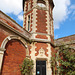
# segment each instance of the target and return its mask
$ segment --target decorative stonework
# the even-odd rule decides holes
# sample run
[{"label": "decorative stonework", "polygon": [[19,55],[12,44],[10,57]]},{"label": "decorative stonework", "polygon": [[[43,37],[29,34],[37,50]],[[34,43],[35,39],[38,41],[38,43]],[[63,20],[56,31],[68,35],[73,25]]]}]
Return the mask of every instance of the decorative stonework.
[{"label": "decorative stonework", "polygon": [[2,43],[1,48],[5,49],[5,47],[8,41],[12,40],[13,39],[19,40],[23,43],[26,48],[26,53],[27,51],[26,56],[29,56],[29,52],[27,44],[25,40],[19,36],[15,35],[11,35],[7,37],[6,37]]},{"label": "decorative stonework", "polygon": [[15,35],[11,35],[7,37],[6,37],[2,43],[1,48],[5,48],[6,45],[9,40],[15,39],[19,40],[25,45],[26,45],[26,41],[19,36]]},{"label": "decorative stonework", "polygon": [[48,34],[50,34],[50,30],[49,19],[49,12],[47,10],[46,13],[47,19],[46,17],[47,23],[46,21],[47,25],[46,28],[47,26],[47,30],[46,30]]},{"label": "decorative stonework", "polygon": [[33,0],[33,4],[34,6],[32,7],[36,7],[37,6],[36,2],[37,4],[37,0]]},{"label": "decorative stonework", "polygon": [[[49,15],[49,11],[46,11],[47,16],[46,14],[47,17],[46,20],[47,20],[46,24],[47,22],[47,27],[46,25],[47,29],[46,32],[47,30],[47,34],[50,34],[50,29],[49,18],[50,18]],[[48,37],[48,40],[50,40],[50,35],[46,37]]]},{"label": "decorative stonework", "polygon": [[6,50],[0,47],[0,73],[1,71],[1,70],[3,58],[4,52]]},{"label": "decorative stonework", "polygon": [[47,9],[48,11],[49,9],[49,4],[48,0],[44,0],[46,1]]},{"label": "decorative stonework", "polygon": [[43,57],[45,54],[45,52],[43,48],[42,47],[39,51],[39,55],[37,56]]},{"label": "decorative stonework", "polygon": [[50,65],[51,55],[51,45],[50,44],[46,44],[48,45],[47,50],[48,48],[48,59],[47,63],[48,61],[47,66],[47,75],[52,75],[51,64]]},{"label": "decorative stonework", "polygon": [[38,48],[37,44],[36,46],[37,42],[31,44],[31,50],[30,48],[31,54],[30,54],[32,61],[33,59],[34,63],[33,75],[36,75],[36,60],[46,60],[47,71],[46,69],[47,73],[47,75],[52,75],[51,64],[50,65],[51,55],[51,45],[47,43],[48,47],[47,46],[48,53],[47,51],[48,56],[45,55],[45,51],[42,46],[38,51],[39,53],[36,57],[35,54],[37,53],[36,48]]},{"label": "decorative stonework", "polygon": [[30,48],[31,54],[30,55],[31,59],[35,62],[34,63],[33,75],[35,75],[36,71],[36,60],[34,59],[36,59],[35,55],[36,51],[35,52],[36,47],[35,44],[37,43],[32,43],[31,46],[31,50]]},{"label": "decorative stonework", "polygon": [[35,38],[36,34],[34,34],[35,31],[36,33],[37,27],[36,29],[37,23],[36,25],[37,19],[36,21],[37,16],[36,15],[37,15],[36,10],[37,12],[37,9],[33,9],[33,12],[32,12],[34,15],[32,15],[32,32],[30,33],[33,33],[32,37],[33,38]]}]

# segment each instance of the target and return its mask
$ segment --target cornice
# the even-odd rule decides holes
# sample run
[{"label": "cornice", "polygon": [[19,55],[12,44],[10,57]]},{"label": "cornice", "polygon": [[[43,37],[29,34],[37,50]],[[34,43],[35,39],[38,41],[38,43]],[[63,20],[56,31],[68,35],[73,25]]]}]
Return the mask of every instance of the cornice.
[{"label": "cornice", "polygon": [[7,49],[4,49],[0,47],[0,51],[5,51]]},{"label": "cornice", "polygon": [[31,36],[32,35],[28,33],[29,35],[30,36],[24,35],[22,33],[10,26],[6,23],[5,23],[1,20],[0,19],[0,24],[7,28],[13,32],[27,40],[30,40],[29,36],[30,38]]},{"label": "cornice", "polygon": [[36,39],[31,39],[31,42],[37,42],[44,43],[48,43],[52,45],[54,48],[55,46],[50,40],[44,39],[38,39],[34,38]]},{"label": "cornice", "polygon": [[50,36],[50,34],[43,33],[35,32],[29,32],[32,34],[37,34],[42,35],[46,35]]}]

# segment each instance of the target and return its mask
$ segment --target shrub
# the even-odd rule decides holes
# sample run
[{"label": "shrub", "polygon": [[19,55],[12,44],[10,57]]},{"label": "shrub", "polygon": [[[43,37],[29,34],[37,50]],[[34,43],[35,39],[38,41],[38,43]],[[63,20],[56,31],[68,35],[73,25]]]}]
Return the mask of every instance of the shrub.
[{"label": "shrub", "polygon": [[20,66],[20,70],[22,74],[23,75],[27,75],[25,74],[29,75],[32,75],[32,71],[33,67],[34,63],[33,65],[33,60],[31,59],[25,58],[23,62]]}]

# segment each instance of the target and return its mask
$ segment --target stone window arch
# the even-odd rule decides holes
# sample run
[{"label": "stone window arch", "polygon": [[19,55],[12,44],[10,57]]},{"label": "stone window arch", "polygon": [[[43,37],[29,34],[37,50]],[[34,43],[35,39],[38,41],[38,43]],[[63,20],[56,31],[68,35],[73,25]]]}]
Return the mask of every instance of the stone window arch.
[{"label": "stone window arch", "polygon": [[41,7],[46,7],[46,2],[43,0],[37,0],[37,5]]}]

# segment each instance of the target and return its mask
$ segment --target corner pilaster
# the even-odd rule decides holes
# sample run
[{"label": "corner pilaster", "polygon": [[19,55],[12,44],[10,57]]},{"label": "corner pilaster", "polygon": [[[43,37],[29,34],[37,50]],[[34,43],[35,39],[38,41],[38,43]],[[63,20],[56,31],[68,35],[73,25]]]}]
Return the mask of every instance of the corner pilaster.
[{"label": "corner pilaster", "polygon": [[1,70],[3,58],[4,52],[6,49],[4,49],[0,47],[0,72],[1,74]]}]

